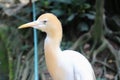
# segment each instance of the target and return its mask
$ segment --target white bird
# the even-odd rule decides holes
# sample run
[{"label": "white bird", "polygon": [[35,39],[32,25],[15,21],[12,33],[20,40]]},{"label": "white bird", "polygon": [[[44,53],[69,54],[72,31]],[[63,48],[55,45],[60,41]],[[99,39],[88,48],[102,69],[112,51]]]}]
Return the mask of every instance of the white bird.
[{"label": "white bird", "polygon": [[66,50],[62,51],[60,47],[60,45],[62,37],[62,27],[61,23],[56,16],[51,13],[46,13],[44,14],[43,14],[35,21],[24,24],[19,27],[20,28],[24,28],[31,27],[35,28],[44,32],[46,32],[47,35],[44,43],[45,58],[47,67],[50,74],[54,80],[96,80],[94,72],[91,65],[87,59],[81,54],[78,52],[71,50]]}]

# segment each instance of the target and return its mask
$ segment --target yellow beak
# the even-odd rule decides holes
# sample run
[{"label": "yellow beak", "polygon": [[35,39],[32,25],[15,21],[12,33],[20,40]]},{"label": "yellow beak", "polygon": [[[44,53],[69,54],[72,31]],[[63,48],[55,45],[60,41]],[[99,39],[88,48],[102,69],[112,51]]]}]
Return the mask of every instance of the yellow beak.
[{"label": "yellow beak", "polygon": [[34,22],[30,22],[22,25],[18,27],[18,29],[31,27],[34,28],[34,26],[38,25],[38,22],[36,21],[32,21]]}]

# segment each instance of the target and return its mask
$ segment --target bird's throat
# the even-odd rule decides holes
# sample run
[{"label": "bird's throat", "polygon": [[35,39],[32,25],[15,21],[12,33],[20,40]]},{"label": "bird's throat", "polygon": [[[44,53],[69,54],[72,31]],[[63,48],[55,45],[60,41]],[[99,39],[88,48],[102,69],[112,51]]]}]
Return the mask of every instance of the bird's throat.
[{"label": "bird's throat", "polygon": [[44,46],[45,56],[46,57],[48,58],[46,59],[50,59],[50,58],[54,59],[54,56],[56,59],[56,57],[59,53],[61,51],[60,46],[61,38],[60,40],[53,38],[51,38],[47,36],[45,40]]}]

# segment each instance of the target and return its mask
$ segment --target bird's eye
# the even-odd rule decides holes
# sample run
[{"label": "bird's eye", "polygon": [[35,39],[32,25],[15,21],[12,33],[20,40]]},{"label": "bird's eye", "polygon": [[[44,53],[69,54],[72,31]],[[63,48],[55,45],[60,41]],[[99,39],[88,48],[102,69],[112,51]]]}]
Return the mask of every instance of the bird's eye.
[{"label": "bird's eye", "polygon": [[45,20],[44,19],[43,24],[46,24],[47,22],[47,20]]}]

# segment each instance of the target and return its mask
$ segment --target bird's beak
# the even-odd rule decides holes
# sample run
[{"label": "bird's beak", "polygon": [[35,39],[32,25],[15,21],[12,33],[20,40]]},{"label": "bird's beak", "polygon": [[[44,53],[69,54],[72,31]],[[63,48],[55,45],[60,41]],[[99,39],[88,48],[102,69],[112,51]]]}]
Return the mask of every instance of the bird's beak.
[{"label": "bird's beak", "polygon": [[22,25],[18,27],[18,29],[31,27],[34,28],[36,28],[34,27],[38,25],[38,21],[36,20],[37,21],[30,22]]}]

